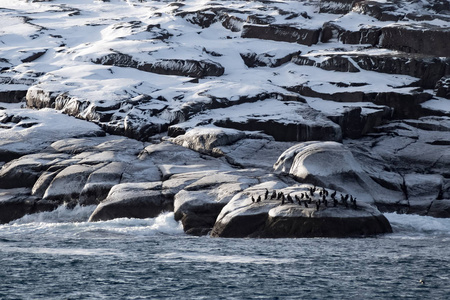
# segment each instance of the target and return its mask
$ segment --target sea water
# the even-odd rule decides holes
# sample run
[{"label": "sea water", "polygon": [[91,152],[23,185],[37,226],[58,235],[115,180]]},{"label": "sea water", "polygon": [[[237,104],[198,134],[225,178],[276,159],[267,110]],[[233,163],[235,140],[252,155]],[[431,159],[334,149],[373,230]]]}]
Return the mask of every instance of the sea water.
[{"label": "sea water", "polygon": [[166,213],[152,219],[118,219],[109,221],[90,223],[86,221],[95,207],[76,207],[73,211],[62,207],[55,211],[27,216],[12,223],[0,226],[0,299],[241,299],[450,299],[450,220],[410,215],[386,214],[393,227],[394,233],[366,238],[237,239],[185,236],[180,224],[173,220],[173,213]]}]

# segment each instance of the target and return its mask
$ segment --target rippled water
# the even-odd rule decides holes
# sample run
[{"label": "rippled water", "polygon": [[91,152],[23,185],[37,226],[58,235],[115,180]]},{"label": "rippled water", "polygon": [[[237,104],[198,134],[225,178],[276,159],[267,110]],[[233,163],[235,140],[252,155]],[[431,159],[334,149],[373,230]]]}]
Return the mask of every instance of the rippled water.
[{"label": "rippled water", "polygon": [[386,214],[394,229],[394,234],[362,239],[228,239],[186,236],[179,224],[174,221],[171,213],[147,220],[123,219],[93,223],[85,222],[94,208],[77,208],[72,212],[62,207],[56,211],[26,217],[11,224],[0,226],[0,299],[144,299],[165,298],[188,299],[396,299],[450,299],[450,220],[407,215]]}]

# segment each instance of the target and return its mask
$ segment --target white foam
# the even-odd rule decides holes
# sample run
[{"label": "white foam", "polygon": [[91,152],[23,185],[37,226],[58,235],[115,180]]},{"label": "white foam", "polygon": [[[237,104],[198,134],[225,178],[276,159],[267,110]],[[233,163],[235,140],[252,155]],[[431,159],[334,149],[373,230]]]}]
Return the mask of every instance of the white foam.
[{"label": "white foam", "polygon": [[205,262],[226,263],[230,263],[237,264],[235,263],[250,264],[289,264],[294,263],[297,259],[287,259],[264,257],[247,256],[235,255],[211,255],[205,254],[189,253],[174,252],[170,253],[167,253],[155,255],[164,261],[172,262],[177,259],[180,259],[184,261]]},{"label": "white foam", "polygon": [[82,222],[87,221],[92,213],[96,207],[95,205],[89,206],[80,206],[78,205],[71,209],[64,205],[61,205],[55,210],[48,212],[44,212],[28,215],[21,218],[10,223],[10,225],[15,225],[35,223],[61,223]]},{"label": "white foam", "polygon": [[184,232],[181,223],[175,221],[173,212],[169,212],[163,213],[156,218],[140,219],[119,218],[107,221],[93,222],[87,222],[88,218],[94,210],[96,206],[77,206],[73,209],[69,209],[65,206],[61,206],[52,212],[46,212],[29,215],[5,225],[0,225],[0,234],[4,237],[18,235],[39,235],[66,238],[70,237],[99,239],[110,238],[126,237],[130,238],[144,236],[169,235],[182,235]]},{"label": "white foam", "polygon": [[386,213],[385,216],[390,222],[393,229],[394,233],[422,233],[429,234],[446,235],[450,235],[450,219],[439,218],[435,218],[428,216],[423,216],[408,214]]}]

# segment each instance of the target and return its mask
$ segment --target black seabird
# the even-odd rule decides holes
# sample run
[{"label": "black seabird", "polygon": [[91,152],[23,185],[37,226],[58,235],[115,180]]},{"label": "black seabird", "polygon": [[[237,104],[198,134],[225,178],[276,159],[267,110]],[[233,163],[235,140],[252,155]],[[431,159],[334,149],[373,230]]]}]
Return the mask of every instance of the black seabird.
[{"label": "black seabird", "polygon": [[334,198],[333,197],[333,202],[335,208],[338,204],[338,201]]},{"label": "black seabird", "polygon": [[300,198],[301,199],[305,198],[304,197],[304,194],[302,192]]},{"label": "black seabird", "polygon": [[267,188],[266,187],[265,198],[263,199],[267,200],[268,198],[268,196],[269,192]]},{"label": "black seabird", "polygon": [[316,202],[316,209],[318,212],[320,205],[320,201],[318,202]]},{"label": "black seabird", "polygon": [[306,201],[304,201],[304,204],[307,209],[308,207],[308,205]]},{"label": "black seabird", "polygon": [[323,201],[323,202],[326,207],[328,206],[328,202],[325,198]]},{"label": "black seabird", "polygon": [[258,196],[257,200],[255,201],[257,202],[261,202],[261,196]]},{"label": "black seabird", "polygon": [[255,200],[253,196],[252,195],[251,199],[254,204]]},{"label": "black seabird", "polygon": [[332,198],[334,199],[336,195],[337,191],[336,190],[330,195],[331,197]]},{"label": "black seabird", "polygon": [[282,201],[281,205],[282,204],[283,206],[285,202],[285,198],[283,194],[281,199]]},{"label": "black seabird", "polygon": [[276,190],[274,190],[272,194],[270,199],[276,199],[277,195]]},{"label": "black seabird", "polygon": [[290,194],[287,195],[287,199],[290,203],[294,203],[294,202],[291,196],[290,195]]}]

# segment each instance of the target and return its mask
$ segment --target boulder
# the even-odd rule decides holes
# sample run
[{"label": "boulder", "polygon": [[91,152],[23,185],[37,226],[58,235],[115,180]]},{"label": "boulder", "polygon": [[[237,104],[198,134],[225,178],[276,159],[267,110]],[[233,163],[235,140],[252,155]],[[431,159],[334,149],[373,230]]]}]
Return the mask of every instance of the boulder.
[{"label": "boulder", "polygon": [[404,199],[403,193],[400,191],[388,189],[379,185],[362,169],[359,163],[348,149],[340,143],[334,142],[319,142],[315,141],[302,143],[292,147],[285,151],[274,165],[275,172],[290,174],[302,182],[306,182],[335,190],[343,194],[349,194],[356,198],[360,201],[371,204],[378,202],[396,203]]},{"label": "boulder", "polygon": [[62,204],[63,203],[78,202],[79,197],[90,174],[104,165],[102,164],[96,166],[82,165],[76,164],[78,165],[72,165],[59,172],[52,181],[43,195],[43,199],[55,201]]},{"label": "boulder", "polygon": [[111,162],[90,174],[79,196],[79,200],[78,201],[80,205],[97,205],[106,198],[111,188],[117,184],[119,184],[122,177],[122,175],[128,164],[129,163],[123,162]]},{"label": "boulder", "polygon": [[[248,190],[238,194],[224,207],[217,220],[211,233],[212,237],[261,237],[265,238],[308,237],[343,237],[366,236],[392,232],[389,222],[377,209],[369,205],[358,202],[357,207],[346,207],[341,204],[336,206],[320,204],[317,209],[317,198],[307,207],[303,204],[285,202],[284,204],[279,200],[273,199],[263,200],[259,202],[252,202]],[[285,194],[296,196],[307,192],[312,186],[303,185],[287,187],[281,190]]]},{"label": "boulder", "polygon": [[450,218],[450,199],[445,199],[441,200],[436,200],[432,202],[430,207],[429,207],[427,215],[430,216],[437,218]]},{"label": "boulder", "polygon": [[[242,170],[244,171],[224,172],[215,173],[200,178],[187,185],[175,195],[174,204],[175,220],[181,220],[186,233],[197,235],[201,235],[205,234],[211,230],[219,213],[235,194],[250,186],[259,183],[255,177],[264,174],[260,171],[252,170]],[[182,174],[190,178],[189,174]]]},{"label": "boulder", "polygon": [[110,191],[106,199],[98,205],[94,212],[90,215],[89,222],[100,221],[104,221],[119,218],[152,218],[157,216],[164,211],[173,211],[173,200],[165,198],[161,192],[161,182],[144,182],[140,183],[126,183],[115,185]]},{"label": "boulder", "polygon": [[0,188],[10,188],[27,187],[31,188],[35,183],[41,174],[51,166],[60,162],[68,157],[64,154],[55,154],[42,153],[38,154],[31,154],[11,161],[2,166],[0,173]]}]

